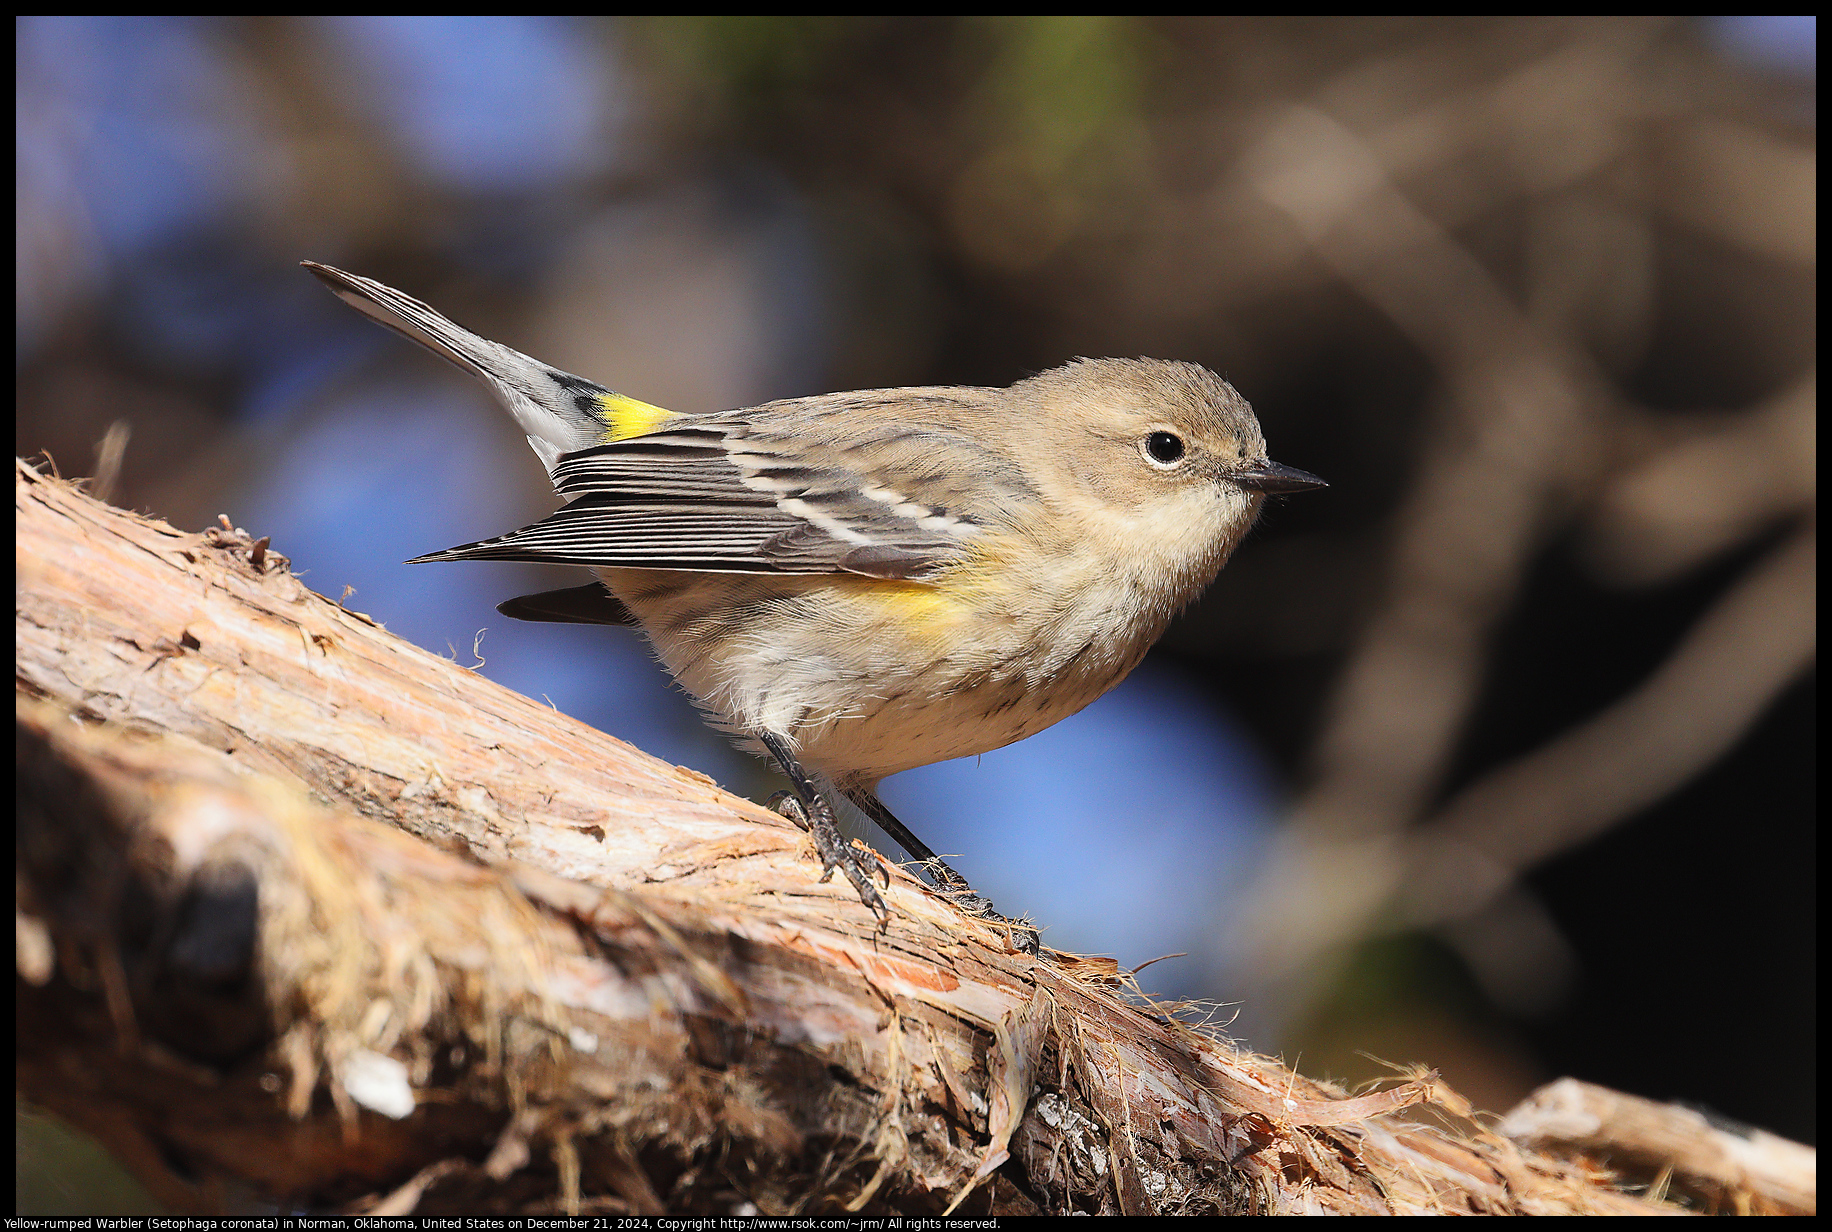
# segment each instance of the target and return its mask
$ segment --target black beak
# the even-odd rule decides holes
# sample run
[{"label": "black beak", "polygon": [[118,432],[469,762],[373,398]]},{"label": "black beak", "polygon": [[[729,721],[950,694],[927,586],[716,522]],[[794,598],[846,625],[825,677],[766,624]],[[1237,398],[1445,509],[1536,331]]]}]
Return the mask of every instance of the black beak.
[{"label": "black beak", "polygon": [[1246,466],[1228,476],[1233,482],[1244,488],[1263,493],[1280,493],[1295,492],[1328,486],[1326,482],[1311,474],[1295,468],[1268,461]]}]

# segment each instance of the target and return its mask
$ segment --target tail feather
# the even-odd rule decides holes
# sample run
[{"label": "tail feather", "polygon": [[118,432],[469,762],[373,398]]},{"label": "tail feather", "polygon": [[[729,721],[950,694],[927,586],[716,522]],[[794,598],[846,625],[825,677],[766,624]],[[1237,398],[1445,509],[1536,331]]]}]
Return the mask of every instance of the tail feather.
[{"label": "tail feather", "polygon": [[306,260],[300,263],[341,299],[371,319],[438,354],[488,386],[529,436],[530,444],[550,470],[559,454],[598,444],[609,426],[598,412],[612,392],[595,383],[552,368],[524,354],[463,329],[427,305],[379,282]]},{"label": "tail feather", "polygon": [[639,620],[603,584],[596,583],[520,596],[496,605],[498,612],[515,619],[536,622],[601,624],[639,626]]}]

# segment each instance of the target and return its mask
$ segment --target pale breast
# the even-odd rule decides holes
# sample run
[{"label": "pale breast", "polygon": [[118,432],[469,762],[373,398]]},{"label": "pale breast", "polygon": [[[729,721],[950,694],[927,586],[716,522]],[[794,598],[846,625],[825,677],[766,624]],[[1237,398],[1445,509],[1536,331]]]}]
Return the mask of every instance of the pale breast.
[{"label": "pale breast", "polygon": [[740,736],[766,729],[794,739],[806,764],[843,784],[867,785],[900,770],[990,751],[1035,733],[1084,707],[1132,670],[1162,626],[1145,628],[1123,591],[1080,585],[1073,604],[1057,604],[1033,591],[944,588],[855,577],[710,574],[606,569],[604,579],[641,621],[664,664],[721,728]]}]

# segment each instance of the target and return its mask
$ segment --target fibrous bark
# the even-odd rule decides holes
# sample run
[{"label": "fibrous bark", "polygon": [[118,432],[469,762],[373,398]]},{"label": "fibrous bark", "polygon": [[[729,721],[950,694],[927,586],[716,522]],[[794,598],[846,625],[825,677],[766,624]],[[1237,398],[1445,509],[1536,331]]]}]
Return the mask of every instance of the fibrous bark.
[{"label": "fibrous bark", "polygon": [[1141,997],[1109,960],[1021,952],[1000,926],[965,916],[901,869],[887,865],[892,922],[883,929],[845,884],[821,883],[806,835],[782,818],[413,646],[303,586],[267,545],[227,526],[195,535],[99,504],[73,485],[18,465],[18,1082],[20,1093],[98,1137],[170,1207],[209,1212],[252,1194],[317,1209],[434,1213],[1033,1212],[1645,1213],[1678,1208],[1626,1192],[1590,1157],[1524,1147],[1468,1118],[1469,1108],[1431,1074],[1356,1099],[1237,1048]]}]

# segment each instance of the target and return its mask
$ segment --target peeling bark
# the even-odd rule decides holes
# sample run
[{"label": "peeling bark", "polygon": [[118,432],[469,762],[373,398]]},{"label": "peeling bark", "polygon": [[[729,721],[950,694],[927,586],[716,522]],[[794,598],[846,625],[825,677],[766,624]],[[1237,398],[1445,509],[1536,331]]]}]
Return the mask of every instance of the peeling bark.
[{"label": "peeling bark", "polygon": [[1110,963],[1047,950],[1033,958],[892,866],[887,929],[842,885],[820,883],[807,838],[783,818],[410,645],[299,584],[279,555],[232,528],[193,534],[113,509],[22,464],[18,468],[18,1091],[97,1137],[171,1208],[209,1213],[250,1192],[308,1207],[383,1213],[1275,1213],[1650,1213],[1680,1209],[1625,1192],[1586,1156],[1569,1159],[1491,1133],[1432,1073],[1354,1100],[1192,1027],[1143,998]]}]

